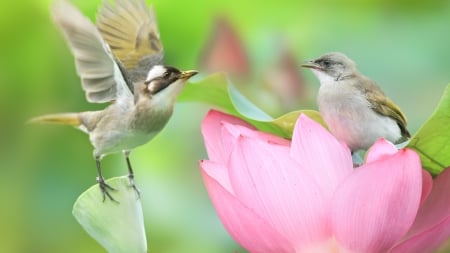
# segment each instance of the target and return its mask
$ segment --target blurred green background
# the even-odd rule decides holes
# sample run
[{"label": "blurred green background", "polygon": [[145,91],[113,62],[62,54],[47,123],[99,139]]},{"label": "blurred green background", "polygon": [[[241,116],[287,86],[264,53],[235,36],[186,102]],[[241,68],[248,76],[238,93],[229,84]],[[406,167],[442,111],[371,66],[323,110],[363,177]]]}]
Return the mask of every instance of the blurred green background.
[{"label": "blurred green background", "polygon": [[[195,1],[153,0],[166,54],[166,63],[185,69],[197,68],[200,55],[213,28],[215,17],[225,15],[235,29],[246,51],[253,73],[252,80],[258,80],[258,75],[264,75],[280,40],[288,45],[297,61],[316,57],[328,51],[342,51],[357,63],[360,71],[378,82],[389,96],[400,105],[408,117],[410,130],[413,134],[433,111],[446,84],[450,82],[450,1],[390,0],[374,1],[308,1],[304,0],[254,1]],[[104,107],[87,103],[76,74],[72,55],[50,18],[49,12],[50,0],[2,0],[0,4],[0,170],[0,252],[105,252],[102,248],[85,233],[71,215],[72,206],[79,194],[95,183],[95,164],[92,157],[92,148],[85,134],[69,127],[24,125],[28,118],[44,113],[91,110]],[[229,252],[244,252],[226,233],[216,215],[205,191],[198,168],[198,160],[206,157],[200,132],[200,122],[208,109],[206,105],[179,103],[167,127],[153,142],[135,150],[131,157],[141,192],[150,252]],[[126,164],[120,154],[104,158],[103,166],[106,177],[126,174]],[[304,107],[315,108],[314,99],[319,84],[307,70],[299,70],[306,80]],[[75,4],[87,15],[93,19],[100,0],[74,0]],[[258,98],[258,91],[253,89],[253,99],[264,106],[264,98]],[[281,112],[271,112],[277,117]]]}]

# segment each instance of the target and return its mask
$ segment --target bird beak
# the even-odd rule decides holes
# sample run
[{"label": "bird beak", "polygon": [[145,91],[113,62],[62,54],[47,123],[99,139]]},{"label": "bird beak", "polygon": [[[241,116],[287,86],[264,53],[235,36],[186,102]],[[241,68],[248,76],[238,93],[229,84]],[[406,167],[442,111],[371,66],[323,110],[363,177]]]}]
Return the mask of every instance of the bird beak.
[{"label": "bird beak", "polygon": [[181,72],[180,79],[187,80],[191,77],[197,74],[198,72],[199,71],[191,70],[187,70],[189,71],[185,71]]},{"label": "bird beak", "polygon": [[314,69],[323,70],[323,69],[320,65],[316,64],[313,60],[308,60],[310,61],[307,61],[302,64],[301,63],[301,67]]}]

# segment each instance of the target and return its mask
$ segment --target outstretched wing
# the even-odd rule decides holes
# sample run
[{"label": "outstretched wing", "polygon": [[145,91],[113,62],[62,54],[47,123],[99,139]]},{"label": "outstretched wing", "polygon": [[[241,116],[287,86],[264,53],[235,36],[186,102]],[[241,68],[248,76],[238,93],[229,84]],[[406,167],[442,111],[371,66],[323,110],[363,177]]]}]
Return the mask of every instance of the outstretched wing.
[{"label": "outstretched wing", "polygon": [[133,82],[140,82],[145,80],[149,70],[152,66],[163,63],[163,47],[161,42],[153,7],[148,8],[143,0],[117,0],[111,3],[105,0],[97,15],[97,26],[103,38],[111,49],[115,57],[122,63]]},{"label": "outstretched wing", "polygon": [[54,20],[64,35],[75,58],[77,72],[82,81],[82,87],[86,94],[88,102],[101,103],[108,102],[114,100],[121,101],[130,99],[133,100],[133,96],[126,82],[127,79],[121,71],[118,65],[115,61],[108,47],[103,40],[100,34],[94,25],[87,17],[83,16],[75,6],[64,0],[60,0],[53,5],[52,14]]}]

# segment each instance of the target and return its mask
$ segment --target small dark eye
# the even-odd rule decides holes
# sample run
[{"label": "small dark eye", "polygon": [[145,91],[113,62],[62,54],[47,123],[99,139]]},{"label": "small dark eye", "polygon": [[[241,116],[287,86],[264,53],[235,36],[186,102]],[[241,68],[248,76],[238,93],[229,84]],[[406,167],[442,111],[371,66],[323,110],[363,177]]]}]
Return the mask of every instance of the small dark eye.
[{"label": "small dark eye", "polygon": [[326,67],[329,67],[331,65],[331,61],[329,60],[323,60],[322,64]]},{"label": "small dark eye", "polygon": [[166,71],[163,76],[164,78],[168,78],[170,74],[168,71]]}]

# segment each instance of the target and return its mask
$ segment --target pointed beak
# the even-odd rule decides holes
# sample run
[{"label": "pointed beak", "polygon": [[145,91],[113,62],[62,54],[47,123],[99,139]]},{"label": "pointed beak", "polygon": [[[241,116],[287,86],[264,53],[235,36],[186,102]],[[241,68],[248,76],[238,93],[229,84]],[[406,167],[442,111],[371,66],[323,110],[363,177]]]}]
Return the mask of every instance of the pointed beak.
[{"label": "pointed beak", "polygon": [[323,70],[323,68],[312,60],[308,60],[310,61],[305,61],[302,65],[301,63],[301,67],[314,69]]},{"label": "pointed beak", "polygon": [[189,71],[185,71],[181,72],[180,79],[187,80],[198,73],[198,71],[192,70],[187,70]]}]

